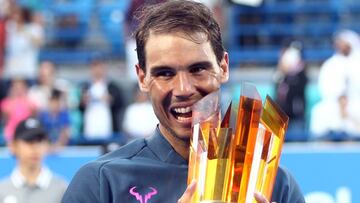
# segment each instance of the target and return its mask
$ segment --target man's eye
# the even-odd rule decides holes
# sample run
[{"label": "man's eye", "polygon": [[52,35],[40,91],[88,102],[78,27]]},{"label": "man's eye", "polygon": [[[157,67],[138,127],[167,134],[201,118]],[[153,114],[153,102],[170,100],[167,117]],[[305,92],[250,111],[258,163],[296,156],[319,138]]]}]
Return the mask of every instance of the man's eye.
[{"label": "man's eye", "polygon": [[175,75],[176,74],[172,71],[161,71],[156,73],[156,77],[170,77]]},{"label": "man's eye", "polygon": [[198,67],[193,67],[190,69],[190,73],[199,73],[206,69],[205,67],[200,66]]}]

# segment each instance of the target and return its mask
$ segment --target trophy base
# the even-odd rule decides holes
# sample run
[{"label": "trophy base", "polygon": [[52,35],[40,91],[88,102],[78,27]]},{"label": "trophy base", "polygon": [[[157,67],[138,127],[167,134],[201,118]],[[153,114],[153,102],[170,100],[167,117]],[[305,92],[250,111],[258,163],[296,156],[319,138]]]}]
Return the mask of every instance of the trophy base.
[{"label": "trophy base", "polygon": [[227,203],[225,201],[217,200],[202,200],[204,201],[200,201],[200,203]]}]

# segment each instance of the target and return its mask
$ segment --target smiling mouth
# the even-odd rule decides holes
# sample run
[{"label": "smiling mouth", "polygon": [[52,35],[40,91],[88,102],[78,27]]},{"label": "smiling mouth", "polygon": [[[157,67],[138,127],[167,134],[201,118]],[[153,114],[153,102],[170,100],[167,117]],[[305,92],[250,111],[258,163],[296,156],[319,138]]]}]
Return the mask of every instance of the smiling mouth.
[{"label": "smiling mouth", "polygon": [[179,107],[175,108],[172,108],[171,111],[172,115],[180,122],[185,122],[187,123],[192,121],[192,111],[191,107]]}]

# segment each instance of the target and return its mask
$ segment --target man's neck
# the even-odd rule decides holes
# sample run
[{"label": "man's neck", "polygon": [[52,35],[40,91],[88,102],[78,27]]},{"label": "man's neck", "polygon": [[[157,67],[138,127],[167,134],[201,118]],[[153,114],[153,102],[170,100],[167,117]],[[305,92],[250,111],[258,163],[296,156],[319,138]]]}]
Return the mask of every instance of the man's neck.
[{"label": "man's neck", "polygon": [[189,148],[190,144],[185,142],[181,140],[182,141],[175,142],[175,145],[174,145],[169,141],[172,146],[174,147],[175,151],[179,154],[186,160],[190,159],[189,158]]},{"label": "man's neck", "polygon": [[190,141],[181,139],[177,136],[175,135],[167,129],[163,127],[160,124],[160,131],[163,135],[165,138],[179,155],[183,157],[186,160],[190,159],[189,158],[189,153]]},{"label": "man's neck", "polygon": [[39,175],[41,171],[41,167],[39,166],[35,167],[23,166],[19,166],[19,170],[22,175],[25,179],[25,182],[30,185],[35,185]]}]

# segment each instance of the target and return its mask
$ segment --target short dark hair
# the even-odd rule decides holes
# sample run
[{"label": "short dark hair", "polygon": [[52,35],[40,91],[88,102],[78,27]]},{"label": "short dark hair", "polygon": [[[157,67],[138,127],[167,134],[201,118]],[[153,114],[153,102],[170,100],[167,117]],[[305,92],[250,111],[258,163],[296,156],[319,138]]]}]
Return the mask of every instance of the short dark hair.
[{"label": "short dark hair", "polygon": [[148,39],[150,32],[151,31],[157,34],[161,33],[182,32],[190,36],[192,34],[198,32],[206,34],[214,52],[218,63],[220,64],[225,50],[222,43],[220,28],[209,8],[202,4],[197,2],[186,0],[176,0],[172,1],[169,1],[162,3],[144,7],[137,13],[137,17],[140,21],[140,24],[135,33],[136,43],[137,48],[136,49],[140,67],[145,71],[146,71],[145,45]]},{"label": "short dark hair", "polygon": [[22,140],[26,142],[40,142],[45,140],[49,140],[48,135],[46,131],[43,127],[38,119],[31,117],[20,122],[17,126],[15,130],[14,139],[14,141],[18,140]]},{"label": "short dark hair", "polygon": [[53,90],[52,88],[50,99],[53,100],[57,100],[61,99],[62,95],[62,91],[56,88],[54,88]]}]

